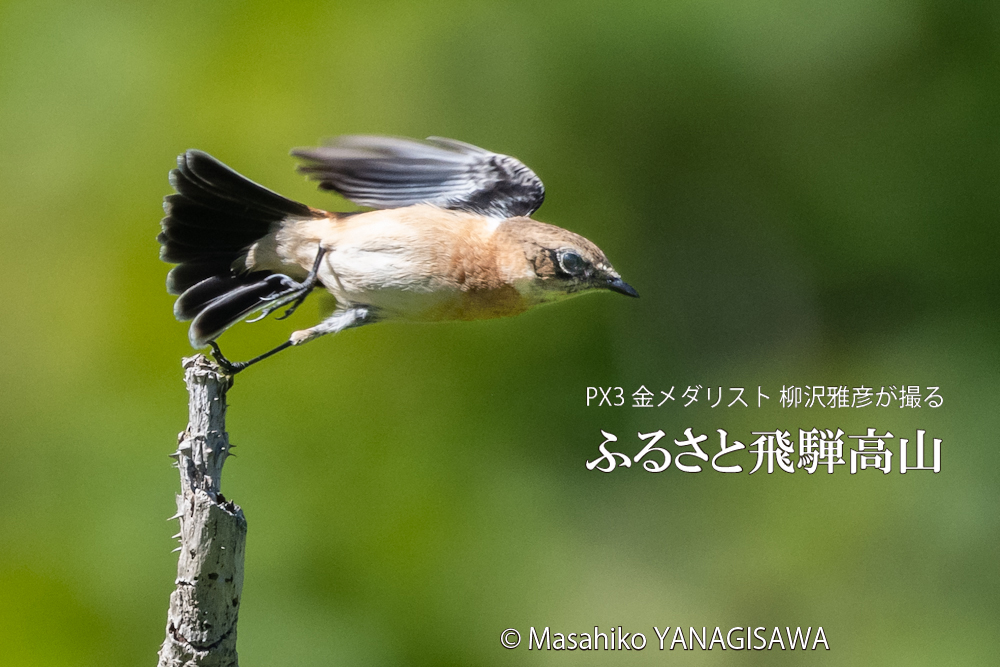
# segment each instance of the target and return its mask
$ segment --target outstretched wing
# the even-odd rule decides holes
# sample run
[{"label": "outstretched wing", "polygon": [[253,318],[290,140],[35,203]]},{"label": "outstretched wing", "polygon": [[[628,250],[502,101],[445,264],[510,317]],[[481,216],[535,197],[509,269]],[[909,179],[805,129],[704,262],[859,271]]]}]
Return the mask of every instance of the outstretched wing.
[{"label": "outstretched wing", "polygon": [[347,135],[333,138],[323,147],[292,150],[292,155],[304,159],[299,171],[318,181],[321,189],[336,191],[358,205],[384,209],[401,207],[419,203],[429,203],[443,208],[470,211],[493,217],[528,216],[538,208],[544,200],[544,185],[531,170],[515,158],[490,152],[475,146],[450,139],[431,137],[424,141],[403,138],[363,135]]}]

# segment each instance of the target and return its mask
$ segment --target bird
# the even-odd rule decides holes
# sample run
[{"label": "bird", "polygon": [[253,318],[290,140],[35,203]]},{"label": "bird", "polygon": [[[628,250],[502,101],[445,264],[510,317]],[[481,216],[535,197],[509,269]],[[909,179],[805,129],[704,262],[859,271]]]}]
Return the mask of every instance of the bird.
[{"label": "bird", "polygon": [[[341,135],[317,147],[292,150],[300,172],[367,211],[329,212],[288,199],[240,174],[207,153],[193,149],[182,152],[168,178],[175,193],[166,195],[159,236],[161,260],[175,265],[167,275],[167,292],[177,296],[173,310],[178,321],[190,321],[189,342],[195,349],[211,346],[213,357],[229,376],[290,347],[302,345],[319,337],[378,322],[476,320],[510,316],[579,294],[603,289],[638,298],[638,292],[621,278],[597,245],[577,233],[530,218],[544,201],[545,188],[536,174],[516,158],[439,136],[422,140],[376,135]],[[231,326],[256,313],[255,322],[286,306],[280,320],[290,315],[317,286],[326,289],[336,301],[334,312],[310,328],[294,331],[284,343],[247,361],[229,361],[215,340]]]}]

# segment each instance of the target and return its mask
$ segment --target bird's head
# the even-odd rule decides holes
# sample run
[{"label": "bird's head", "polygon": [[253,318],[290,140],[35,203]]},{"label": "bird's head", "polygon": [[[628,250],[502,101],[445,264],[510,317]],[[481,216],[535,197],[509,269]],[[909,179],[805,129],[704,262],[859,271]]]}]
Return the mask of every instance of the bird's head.
[{"label": "bird's head", "polygon": [[515,286],[526,297],[538,304],[545,303],[593,290],[609,290],[632,297],[638,297],[636,290],[623,281],[619,273],[614,269],[601,249],[584,237],[559,227],[525,218],[515,218],[504,222],[498,230],[509,244],[521,252],[528,265],[525,278],[515,281]]}]

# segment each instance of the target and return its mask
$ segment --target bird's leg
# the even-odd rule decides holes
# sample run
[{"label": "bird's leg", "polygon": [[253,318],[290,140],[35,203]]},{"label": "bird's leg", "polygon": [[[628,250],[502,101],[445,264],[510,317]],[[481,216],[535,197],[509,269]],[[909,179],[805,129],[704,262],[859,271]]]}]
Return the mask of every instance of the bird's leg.
[{"label": "bird's leg", "polygon": [[253,364],[269,357],[294,344],[290,340],[283,343],[275,348],[264,353],[247,361],[239,362],[232,362],[225,357],[218,345],[215,341],[209,341],[209,345],[213,348],[212,356],[219,365],[228,375],[232,376]]},{"label": "bird's leg", "polygon": [[356,305],[344,310],[338,311],[317,325],[309,329],[293,332],[289,340],[274,348],[247,361],[239,362],[232,362],[225,357],[215,341],[208,341],[213,350],[212,355],[216,361],[228,375],[234,375],[250,366],[271,356],[289,347],[301,345],[325,334],[334,333],[372,323],[378,319],[374,308],[370,306]]},{"label": "bird's leg", "polygon": [[320,245],[313,265],[309,273],[303,282],[299,292],[292,304],[278,320],[283,320],[290,316],[300,306],[311,291],[316,286],[318,279],[318,272],[323,258],[328,250]]},{"label": "bird's leg", "polygon": [[347,329],[354,328],[379,321],[375,307],[364,305],[353,305],[344,310],[339,310],[318,324],[308,329],[293,332],[290,338],[291,344],[296,346],[301,345],[323,335],[340,332]]},{"label": "bird's leg", "polygon": [[312,267],[304,280],[300,283],[289,280],[292,284],[285,290],[270,295],[264,299],[271,302],[257,317],[246,321],[254,322],[264,319],[274,311],[290,303],[292,304],[281,316],[275,319],[281,320],[286,319],[301,305],[318,282],[318,272],[323,258],[327,252],[326,248],[320,246]]}]

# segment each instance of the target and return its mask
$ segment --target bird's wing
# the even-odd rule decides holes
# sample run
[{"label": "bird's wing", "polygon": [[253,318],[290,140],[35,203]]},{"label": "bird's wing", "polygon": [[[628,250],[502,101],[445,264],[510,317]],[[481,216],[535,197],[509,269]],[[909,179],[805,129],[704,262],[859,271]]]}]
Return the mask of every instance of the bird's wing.
[{"label": "bird's wing", "polygon": [[474,212],[493,217],[528,216],[543,203],[544,186],[532,170],[513,157],[490,152],[476,146],[450,139],[431,137],[424,141],[403,138],[363,135],[346,135],[334,138],[321,147],[292,150],[292,154],[304,161],[299,170],[318,182],[321,189],[336,191],[356,204],[381,209],[401,207],[419,203],[429,203],[444,208]]}]

